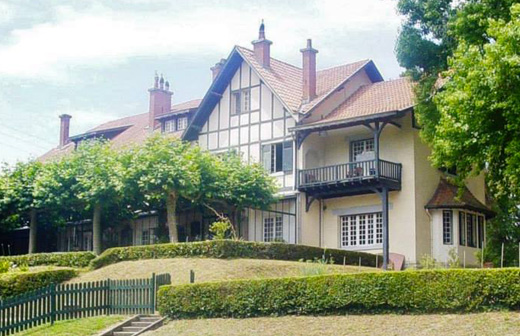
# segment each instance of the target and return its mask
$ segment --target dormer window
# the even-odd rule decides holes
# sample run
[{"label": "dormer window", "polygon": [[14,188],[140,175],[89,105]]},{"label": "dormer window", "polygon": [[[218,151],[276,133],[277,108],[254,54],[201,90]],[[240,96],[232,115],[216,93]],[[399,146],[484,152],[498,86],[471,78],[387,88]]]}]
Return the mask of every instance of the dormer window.
[{"label": "dormer window", "polygon": [[249,112],[250,110],[251,93],[249,89],[247,89],[238,91],[232,93],[231,112],[232,116],[233,115],[239,114],[245,112]]},{"label": "dormer window", "polygon": [[175,132],[176,128],[176,120],[174,119],[169,119],[171,120],[166,120],[164,123],[164,132],[166,133],[170,133]]},{"label": "dormer window", "polygon": [[179,117],[177,120],[177,129],[178,131],[183,130],[187,128],[188,120],[188,118],[186,117]]}]

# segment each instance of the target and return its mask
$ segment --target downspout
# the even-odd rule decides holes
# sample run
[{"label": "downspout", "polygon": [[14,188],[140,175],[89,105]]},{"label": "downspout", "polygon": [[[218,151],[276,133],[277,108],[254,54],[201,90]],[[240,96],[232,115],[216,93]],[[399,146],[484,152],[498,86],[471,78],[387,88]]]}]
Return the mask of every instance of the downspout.
[{"label": "downspout", "polygon": [[322,247],[322,216],[323,202],[321,198],[319,200],[319,247]]},{"label": "downspout", "polygon": [[430,255],[433,256],[433,219],[432,214],[431,214],[429,209],[425,209],[430,221]]}]

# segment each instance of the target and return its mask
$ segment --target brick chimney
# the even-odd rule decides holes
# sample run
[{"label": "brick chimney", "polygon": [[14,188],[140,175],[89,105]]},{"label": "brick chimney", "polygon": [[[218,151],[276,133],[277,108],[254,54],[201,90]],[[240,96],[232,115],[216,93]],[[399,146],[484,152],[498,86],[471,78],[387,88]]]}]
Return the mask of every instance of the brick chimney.
[{"label": "brick chimney", "polygon": [[149,118],[149,131],[152,132],[155,128],[157,123],[155,119],[159,115],[170,112],[171,108],[171,104],[173,92],[169,91],[169,82],[164,80],[163,76],[159,77],[156,72],[154,80],[154,87],[148,90],[150,93]]},{"label": "brick chimney", "polygon": [[69,143],[70,141],[69,137],[70,129],[70,122],[71,116],[67,114],[63,114],[59,116],[60,120],[60,133],[59,146],[62,147]]},{"label": "brick chimney", "polygon": [[222,68],[226,61],[226,59],[222,59],[212,67],[210,69],[212,72],[212,77],[213,81],[214,81],[222,69]]},{"label": "brick chimney", "polygon": [[259,36],[257,40],[252,41],[254,48],[255,57],[256,59],[262,67],[270,67],[270,45],[273,43],[265,38],[265,28],[263,19],[259,30]]},{"label": "brick chimney", "polygon": [[304,102],[308,102],[316,97],[316,55],[319,51],[313,48],[312,47],[312,40],[307,38],[307,44],[306,48],[299,50],[302,52],[303,60],[302,64],[303,68],[303,98]]}]

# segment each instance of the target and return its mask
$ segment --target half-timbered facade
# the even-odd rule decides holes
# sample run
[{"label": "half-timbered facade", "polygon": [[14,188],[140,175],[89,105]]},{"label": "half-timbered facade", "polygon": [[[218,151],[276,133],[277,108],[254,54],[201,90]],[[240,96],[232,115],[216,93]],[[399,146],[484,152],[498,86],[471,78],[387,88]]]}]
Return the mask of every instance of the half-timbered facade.
[{"label": "half-timbered facade", "polygon": [[[475,253],[485,245],[485,221],[493,214],[485,204],[484,177],[480,176],[468,180],[463,198],[457,196],[456,188],[448,182],[449,175],[432,167],[428,160],[430,149],[421,141],[413,113],[414,102],[413,85],[406,77],[385,81],[372,60],[363,60],[324,69],[317,69],[317,51],[309,40],[301,51],[302,66],[288,64],[271,56],[271,41],[267,40],[263,23],[252,49],[235,46],[227,58],[220,61],[212,68],[213,81],[203,99],[172,105],[169,84],[157,76],[150,91],[150,108],[148,113],[132,116],[101,125],[84,134],[68,138],[69,116],[62,116],[60,146],[45,155],[41,160],[65,154],[84,139],[103,136],[120,146],[132,141],[141,141],[154,132],[173,133],[216,154],[229,151],[240,152],[244,161],[260,163],[277,180],[279,201],[268,210],[249,209],[241,214],[238,232],[243,239],[258,241],[284,241],[292,243],[370,252],[382,254],[382,260],[399,268],[404,264],[415,264],[424,255],[431,255],[441,262],[447,262],[452,250],[469,265],[476,263]],[[149,244],[156,242],[165,219],[160,209],[107,232],[104,238],[109,245]],[[180,208],[178,218],[180,239],[189,241],[209,238],[209,227],[216,217],[201,208]],[[89,223],[76,223],[59,236],[59,245],[63,250],[90,248]]]}]

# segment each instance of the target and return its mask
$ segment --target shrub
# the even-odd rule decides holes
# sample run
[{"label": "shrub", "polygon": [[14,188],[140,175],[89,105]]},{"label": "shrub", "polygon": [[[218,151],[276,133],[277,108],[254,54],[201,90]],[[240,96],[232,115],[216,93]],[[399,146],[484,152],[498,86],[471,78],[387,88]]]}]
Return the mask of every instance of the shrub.
[{"label": "shrub", "polygon": [[11,262],[7,260],[0,260],[0,274],[2,274],[8,272],[11,266]]},{"label": "shrub", "polygon": [[44,265],[48,265],[68,267],[84,267],[88,266],[90,261],[96,257],[92,252],[86,251],[88,252],[67,252],[45,253],[30,254],[4,257],[0,257],[0,262],[4,261],[8,261],[18,265],[37,266]]},{"label": "shrub", "polygon": [[161,287],[158,293],[159,313],[170,318],[231,317],[245,317],[296,314],[323,314],[347,312],[464,312],[507,308],[512,309],[520,309],[520,269],[468,270],[425,270],[405,272],[383,272],[327,275],[319,276],[213,282],[186,285]]},{"label": "shrub", "polygon": [[20,272],[4,274],[0,276],[0,298],[4,298],[17,295],[43,287],[55,283],[59,283],[71,279],[77,275],[77,271],[72,269],[58,269],[54,270],[45,270],[33,272]]},{"label": "shrub", "polygon": [[375,266],[377,256],[366,253],[333,249],[326,249],[315,247],[282,243],[268,243],[228,240],[212,240],[202,242],[180,243],[161,244],[112,248],[107,250],[91,262],[91,266],[95,269],[122,261],[131,260],[187,257],[230,258],[241,258],[287,260],[296,261],[306,259],[325,258],[340,264],[345,263],[351,265],[358,265],[360,258],[362,266]]}]

